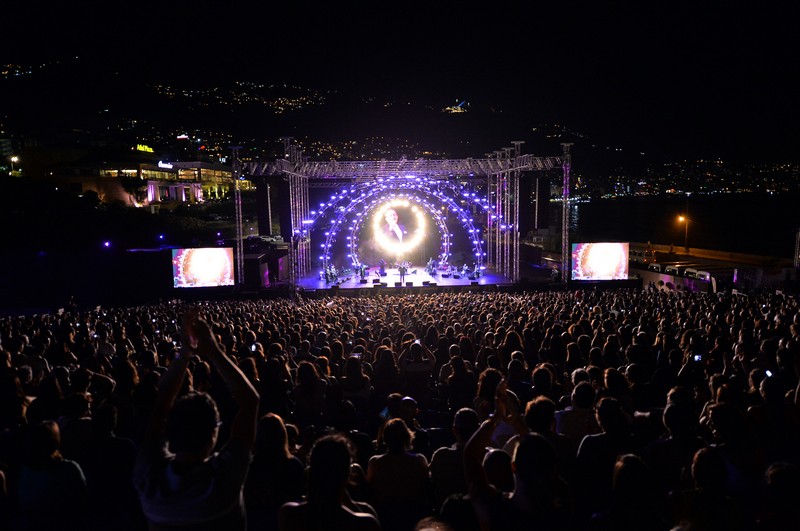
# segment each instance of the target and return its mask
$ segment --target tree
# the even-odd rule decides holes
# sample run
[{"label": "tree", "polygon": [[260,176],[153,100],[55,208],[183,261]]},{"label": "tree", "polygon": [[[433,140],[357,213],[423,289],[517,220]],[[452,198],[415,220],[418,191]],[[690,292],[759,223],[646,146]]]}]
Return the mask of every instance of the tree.
[{"label": "tree", "polygon": [[124,191],[129,194],[134,204],[139,204],[143,203],[147,196],[147,181],[139,177],[125,176],[120,176],[120,183]]}]

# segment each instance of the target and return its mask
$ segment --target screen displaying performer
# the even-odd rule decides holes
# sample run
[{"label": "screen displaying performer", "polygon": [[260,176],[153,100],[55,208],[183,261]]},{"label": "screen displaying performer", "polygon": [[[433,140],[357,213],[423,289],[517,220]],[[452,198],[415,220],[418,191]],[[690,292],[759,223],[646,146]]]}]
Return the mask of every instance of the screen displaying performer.
[{"label": "screen displaying performer", "polygon": [[388,200],[374,208],[369,215],[370,221],[368,227],[369,232],[360,236],[360,258],[367,263],[376,263],[379,258],[385,258],[388,262],[393,264],[414,258],[418,249],[425,242],[428,233],[427,226],[430,222],[430,216],[422,206],[413,200],[396,198]]},{"label": "screen displaying performer", "polygon": [[399,215],[395,209],[389,208],[384,212],[385,224],[383,230],[385,235],[391,240],[402,242],[406,233],[405,226],[399,222]]}]

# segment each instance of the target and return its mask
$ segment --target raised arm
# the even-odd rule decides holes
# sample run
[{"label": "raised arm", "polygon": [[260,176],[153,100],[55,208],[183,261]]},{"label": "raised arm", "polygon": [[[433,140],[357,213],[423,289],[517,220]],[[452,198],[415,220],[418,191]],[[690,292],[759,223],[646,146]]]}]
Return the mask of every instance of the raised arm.
[{"label": "raised arm", "polygon": [[259,399],[258,393],[243,373],[224,352],[210,326],[202,317],[198,311],[189,311],[184,326],[186,338],[191,348],[195,349],[199,356],[210,363],[218,373],[230,391],[238,406],[238,410],[232,422],[229,441],[238,441],[248,449],[252,449],[255,438]]}]

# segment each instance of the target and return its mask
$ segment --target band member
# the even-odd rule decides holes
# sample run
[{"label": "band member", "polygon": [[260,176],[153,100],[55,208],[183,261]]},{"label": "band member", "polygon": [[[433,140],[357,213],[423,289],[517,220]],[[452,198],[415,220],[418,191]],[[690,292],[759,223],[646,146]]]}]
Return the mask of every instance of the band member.
[{"label": "band member", "polygon": [[436,261],[431,257],[427,263],[426,266],[425,271],[430,275],[434,275],[436,270]]},{"label": "band member", "polygon": [[379,276],[386,276],[386,273],[385,268],[386,264],[385,260],[381,258],[378,263],[379,267],[379,271],[378,272]]},{"label": "band member", "polygon": [[328,267],[328,268],[326,272],[326,281],[330,283],[336,281],[338,278],[338,273],[335,267],[331,263]]},{"label": "band member", "polygon": [[401,262],[398,266],[398,271],[400,275],[400,283],[404,282],[405,276],[408,270],[408,267],[406,262]]}]

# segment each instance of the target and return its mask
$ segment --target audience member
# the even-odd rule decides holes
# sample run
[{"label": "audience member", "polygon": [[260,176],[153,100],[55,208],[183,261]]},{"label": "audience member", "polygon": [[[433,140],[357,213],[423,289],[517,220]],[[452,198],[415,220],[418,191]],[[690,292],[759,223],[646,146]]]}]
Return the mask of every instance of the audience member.
[{"label": "audience member", "polygon": [[[242,492],[251,457],[255,436],[259,397],[250,382],[223,352],[208,321],[196,310],[190,310],[184,318],[184,347],[172,361],[159,386],[157,401],[145,437],[139,450],[133,475],[144,513],[152,529],[179,527],[186,529],[213,529],[246,530],[246,516]],[[238,404],[238,410],[231,423],[228,440],[216,451],[221,418],[215,402],[208,394],[191,392],[177,398],[185,379],[189,360],[193,353],[212,364]]]}]

